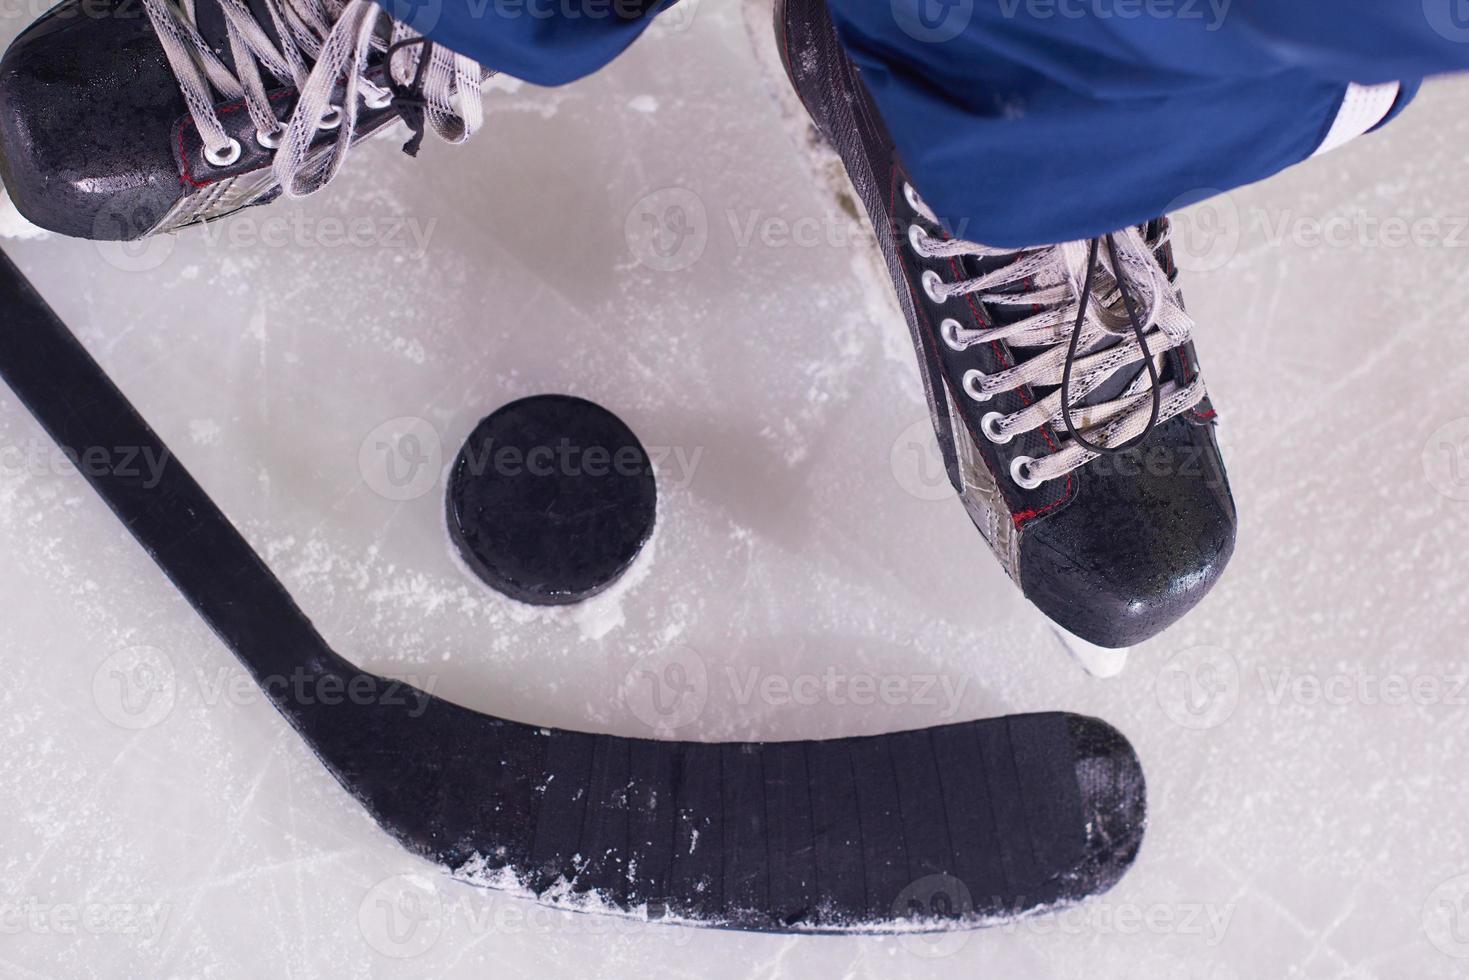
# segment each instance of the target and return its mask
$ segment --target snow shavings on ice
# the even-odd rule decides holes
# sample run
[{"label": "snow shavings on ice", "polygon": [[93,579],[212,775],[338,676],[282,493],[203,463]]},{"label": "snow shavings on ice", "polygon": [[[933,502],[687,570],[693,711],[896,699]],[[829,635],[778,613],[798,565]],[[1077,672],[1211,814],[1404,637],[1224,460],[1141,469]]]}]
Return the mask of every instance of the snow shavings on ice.
[{"label": "snow shavings on ice", "polygon": [[[924,460],[894,450],[926,413],[913,356],[881,267],[860,244],[821,237],[810,248],[757,233],[768,219],[849,227],[851,192],[811,171],[810,126],[773,106],[728,6],[704,0],[685,31],[647,35],[604,72],[556,91],[497,78],[486,96],[486,129],[465,148],[427,142],[418,161],[398,152],[401,133],[357,147],[329,191],[179,234],[156,269],[120,269],[91,244],[50,238],[3,243],[347,658],[470,707],[538,724],[647,737],[651,728],[617,697],[642,661],[677,647],[704,669],[703,703],[674,733],[690,740],[819,737],[912,729],[937,722],[945,703],[800,703],[763,696],[760,681],[841,674],[968,683],[952,718],[1069,709],[1114,721],[1145,760],[1154,815],[1141,861],[1100,909],[1141,917],[1207,901],[1238,911],[1220,942],[1178,931],[1111,932],[1067,919],[974,935],[936,968],[954,976],[1450,976],[1457,967],[1425,934],[1421,910],[1469,867],[1461,785],[1465,711],[1454,703],[1346,705],[1296,697],[1295,682],[1399,676],[1447,684],[1460,675],[1469,508],[1424,479],[1431,433],[1469,414],[1469,335],[1450,327],[1469,299],[1463,249],[1269,242],[1271,228],[1365,211],[1377,219],[1461,214],[1465,82],[1430,84],[1412,111],[1374,138],[1230,196],[1245,225],[1238,255],[1223,268],[1182,279],[1222,424],[1243,531],[1231,568],[1214,595],[1106,685],[1085,677],[1002,573],[953,498],[911,492]],[[247,961],[264,975],[303,978],[376,975],[745,978],[932,976],[936,964],[895,941],[738,935],[707,930],[592,931],[556,915],[541,929],[446,919],[431,947],[407,961],[372,946],[365,922],[411,932],[418,919],[376,902],[375,885],[406,866],[447,903],[474,889],[431,874],[379,831],[260,696],[230,697],[234,661],[75,474],[13,453],[48,444],[14,399],[0,391],[0,640],[5,899],[82,910],[90,903],[167,910],[161,934],[18,931],[5,937],[4,966],[18,975],[230,977]],[[599,608],[554,614],[515,608],[460,572],[444,539],[442,480],[413,501],[384,500],[358,472],[359,446],[377,424],[404,415],[426,420],[451,456],[479,418],[513,398],[552,390],[584,395],[619,413],[649,446],[682,447],[693,472],[661,471],[657,543]],[[701,257],[677,272],[639,263],[626,234],[640,200],[667,187],[695,193],[709,234]],[[1230,719],[1205,732],[1180,728],[1161,702],[1177,658],[1199,647],[1226,651],[1240,698]],[[173,665],[144,679],[173,682],[173,708],[147,728],[122,728],[97,703],[127,677],[109,657],[145,646]],[[324,227],[362,218],[391,239],[323,246]],[[280,248],[231,237],[229,227],[283,228]],[[465,876],[520,889],[488,860]],[[1368,410],[1359,391],[1366,376],[1392,397]],[[31,14],[18,5],[0,18],[13,34]]]},{"label": "snow shavings on ice", "polygon": [[47,237],[49,233],[27,221],[16,208],[4,188],[0,185],[0,238],[21,240]]}]

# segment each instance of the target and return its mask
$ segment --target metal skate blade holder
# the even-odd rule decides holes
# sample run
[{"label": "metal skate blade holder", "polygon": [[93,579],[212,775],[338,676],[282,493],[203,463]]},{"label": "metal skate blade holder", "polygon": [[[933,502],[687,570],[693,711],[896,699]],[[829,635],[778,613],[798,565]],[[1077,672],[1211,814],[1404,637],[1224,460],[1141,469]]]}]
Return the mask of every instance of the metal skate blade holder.
[{"label": "metal skate blade holder", "polygon": [[1051,624],[1061,642],[1088,673],[1094,677],[1101,679],[1108,679],[1120,675],[1126,668],[1130,648],[1108,648],[1097,645],[1078,637],[1058,625]]}]

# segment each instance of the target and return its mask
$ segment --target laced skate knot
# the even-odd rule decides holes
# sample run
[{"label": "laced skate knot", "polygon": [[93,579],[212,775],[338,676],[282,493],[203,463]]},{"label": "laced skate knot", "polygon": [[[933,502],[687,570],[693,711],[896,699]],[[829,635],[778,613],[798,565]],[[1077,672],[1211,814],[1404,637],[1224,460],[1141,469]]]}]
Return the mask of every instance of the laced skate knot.
[{"label": "laced skate knot", "polygon": [[[1199,376],[1185,384],[1166,370],[1165,354],[1190,342],[1195,321],[1185,312],[1173,278],[1161,265],[1156,255],[1170,237],[1166,226],[1154,238],[1133,227],[1092,240],[1013,249],[938,237],[915,222],[905,234],[911,249],[922,258],[973,259],[978,273],[951,283],[930,269],[920,278],[923,291],[937,305],[964,296],[984,305],[994,324],[974,330],[949,317],[939,327],[943,344],[956,352],[1001,341],[1021,353],[1015,365],[987,375],[976,369],[964,372],[961,388],[976,403],[1025,387],[1049,391],[1016,413],[988,412],[981,421],[981,431],[992,443],[1003,444],[1048,425],[1068,436],[1049,454],[1014,458],[1009,475],[1022,488],[1035,489],[1104,455],[1122,452],[1139,444],[1160,424],[1198,405],[1208,394]],[[905,199],[934,227],[940,222],[909,184],[904,184]]]},{"label": "laced skate knot", "polygon": [[[389,15],[372,0],[261,0],[269,15],[269,26],[261,23],[242,0],[143,0],[143,5],[176,78],[211,165],[225,167],[239,159],[237,145],[214,108],[218,99],[242,102],[255,127],[257,144],[274,153],[273,174],[287,196],[305,196],[325,186],[336,174],[353,142],[361,105],[377,111],[394,105],[413,133],[404,151],[415,154],[427,127],[452,144],[466,141],[482,124],[481,84],[491,74],[476,62],[435,45]],[[196,3],[215,3],[223,15],[231,63],[227,65],[197,30]],[[298,94],[294,110],[286,120],[277,118],[265,85],[267,76],[280,86],[294,86]],[[313,142],[323,129],[337,133],[333,143],[313,149]],[[382,81],[375,81],[377,66],[382,66]]]},{"label": "laced skate knot", "polygon": [[405,85],[390,77],[391,97],[390,104],[396,108],[412,134],[402,150],[411,157],[416,157],[425,133],[425,111],[428,104],[423,93],[425,73],[433,47],[432,42],[421,36],[396,42],[387,49],[386,57],[389,63],[398,51],[410,46],[419,45],[423,47],[412,81]]}]

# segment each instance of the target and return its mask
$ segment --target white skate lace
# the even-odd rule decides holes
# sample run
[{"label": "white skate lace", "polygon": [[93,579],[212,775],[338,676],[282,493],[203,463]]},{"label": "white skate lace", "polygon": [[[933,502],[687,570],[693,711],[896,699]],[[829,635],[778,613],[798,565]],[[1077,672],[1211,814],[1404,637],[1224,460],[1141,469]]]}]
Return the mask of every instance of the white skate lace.
[{"label": "white skate lace", "polygon": [[[966,295],[992,308],[1022,308],[1036,311],[1015,321],[983,329],[968,329],[952,318],[942,321],[942,341],[956,351],[1001,340],[1012,347],[1039,349],[1013,367],[987,375],[976,369],[966,371],[961,382],[967,395],[979,403],[1028,385],[1056,389],[1015,413],[991,412],[982,417],[983,434],[995,443],[1008,443],[1018,435],[1050,425],[1070,436],[1044,457],[1019,456],[1011,462],[1011,476],[1019,485],[1032,489],[1076,470],[1104,454],[1121,452],[1144,440],[1154,427],[1198,405],[1208,395],[1200,377],[1182,386],[1176,380],[1160,381],[1163,354],[1189,343],[1194,324],[1156,253],[1169,238],[1166,231],[1149,241],[1133,227],[1105,237],[1108,248],[1103,256],[1100,239],[1018,249],[993,247],[958,239],[939,239],[915,224],[909,231],[909,245],[924,258],[1009,259],[1005,263],[974,277],[948,283],[932,271],[925,274],[923,288],[937,303]],[[1139,364],[1145,366],[1117,397],[1085,405],[1077,404],[1117,374]],[[939,221],[911,188],[904,187],[910,202],[931,223]]]},{"label": "white skate lace", "polygon": [[[325,186],[337,173],[351,145],[361,105],[380,110],[398,99],[417,135],[406,149],[413,153],[425,122],[451,144],[467,140],[482,123],[481,84],[488,73],[476,62],[434,45],[389,15],[372,0],[263,0],[281,44],[277,47],[243,0],[215,0],[224,16],[234,69],[233,73],[197,31],[194,0],[143,0],[144,7],[176,78],[212,166],[228,166],[240,157],[241,147],[220,121],[211,87],[227,100],[242,100],[256,129],[255,140],[268,149],[276,149],[273,174],[288,196],[305,196]],[[282,84],[296,86],[300,97],[288,120],[277,119],[262,78],[262,68]],[[372,51],[387,51],[387,85],[376,84],[364,76]],[[313,158],[310,147],[319,130],[336,130],[336,140]],[[344,86],[340,105],[331,101],[337,85]],[[391,23],[390,32],[378,28]]]}]

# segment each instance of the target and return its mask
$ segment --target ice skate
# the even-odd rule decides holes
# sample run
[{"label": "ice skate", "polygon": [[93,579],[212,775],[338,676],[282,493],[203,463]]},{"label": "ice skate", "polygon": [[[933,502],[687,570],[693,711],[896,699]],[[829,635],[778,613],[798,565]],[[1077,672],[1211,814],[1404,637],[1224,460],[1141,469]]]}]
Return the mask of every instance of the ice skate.
[{"label": "ice skate", "polygon": [[307,195],[331,181],[354,143],[403,119],[414,133],[405,148],[414,153],[426,127],[451,143],[466,140],[481,122],[480,85],[488,73],[475,62],[430,43],[409,25],[393,19],[371,0],[306,0],[302,2],[207,0],[177,4],[164,0],[85,2],[64,0],[19,35],[0,61],[0,175],[17,211],[36,227],[69,236],[101,240],[133,240],[219,217],[287,195]]},{"label": "ice skate", "polygon": [[1236,515],[1213,430],[1214,413],[1190,338],[1193,325],[1178,292],[1166,218],[1094,240],[1004,250],[954,237],[912,184],[855,67],[842,50],[822,0],[775,0],[775,44],[783,69],[822,137],[834,148],[869,217],[918,353],[929,405],[950,480],[1008,575],[1055,625],[1058,637],[1091,673],[1106,677],[1121,670],[1128,649],[1169,627],[1205,596],[1223,571],[1234,548]]}]

